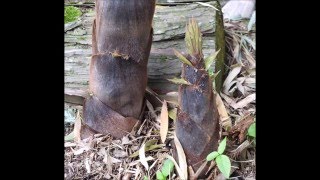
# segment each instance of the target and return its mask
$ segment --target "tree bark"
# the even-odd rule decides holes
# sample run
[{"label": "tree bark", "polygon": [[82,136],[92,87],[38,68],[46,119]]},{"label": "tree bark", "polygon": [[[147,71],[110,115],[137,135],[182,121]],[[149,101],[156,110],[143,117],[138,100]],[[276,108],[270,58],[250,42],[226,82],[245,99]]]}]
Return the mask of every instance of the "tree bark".
[{"label": "tree bark", "polygon": [[90,96],[85,100],[83,113],[85,128],[82,135],[83,138],[89,135],[88,130],[93,133],[110,134],[116,138],[120,138],[130,132],[138,120],[143,110],[144,96],[147,83],[147,65],[151,47],[152,39],[152,23],[155,6],[155,0],[96,0],[96,17],[93,24],[92,43],[92,56],[90,66],[89,89]]}]

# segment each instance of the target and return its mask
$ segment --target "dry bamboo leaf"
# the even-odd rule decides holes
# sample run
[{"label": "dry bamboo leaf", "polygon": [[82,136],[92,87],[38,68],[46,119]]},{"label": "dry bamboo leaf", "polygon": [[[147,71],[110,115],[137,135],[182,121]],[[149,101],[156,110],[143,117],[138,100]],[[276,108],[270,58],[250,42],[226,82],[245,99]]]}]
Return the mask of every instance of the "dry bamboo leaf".
[{"label": "dry bamboo leaf", "polygon": [[147,100],[146,99],[146,104],[148,108],[151,113],[153,118],[156,118],[157,116],[153,107],[151,103]]},{"label": "dry bamboo leaf", "polygon": [[162,102],[160,98],[157,96],[160,96],[149,87],[147,85],[146,92],[148,93],[154,97],[157,98],[155,99],[159,101],[157,102]]},{"label": "dry bamboo leaf", "polygon": [[111,156],[110,156],[112,164],[113,163],[121,163],[122,161]]},{"label": "dry bamboo leaf", "polygon": [[242,36],[243,39],[249,43],[254,50],[256,50],[256,43],[251,39],[247,36]]},{"label": "dry bamboo leaf", "polygon": [[149,168],[145,155],[145,144],[143,144],[140,149],[139,152],[139,157],[141,164],[145,167],[148,172]]},{"label": "dry bamboo leaf", "polygon": [[223,127],[223,128],[227,129],[231,128],[232,124],[231,119],[228,114],[223,102],[219,94],[217,93],[215,94],[216,98],[216,103],[218,111],[220,116],[220,120]]},{"label": "dry bamboo leaf", "polygon": [[200,167],[197,171],[194,176],[195,178],[199,178],[198,177],[202,171],[203,171],[207,164],[207,161],[204,161]]},{"label": "dry bamboo leaf", "polygon": [[193,166],[189,166],[188,168],[189,172],[189,176],[190,180],[196,180],[197,178],[195,175],[194,171],[192,167]]},{"label": "dry bamboo leaf", "polygon": [[217,9],[217,8],[210,4],[201,2],[195,2],[197,3],[204,6],[210,7],[216,10],[217,11],[221,11]]},{"label": "dry bamboo leaf", "polygon": [[167,158],[171,160],[174,164],[178,174],[180,177],[180,179],[184,180],[187,179],[184,174],[180,167],[172,156],[168,155],[167,154]]},{"label": "dry bamboo leaf", "polygon": [[87,173],[91,173],[91,168],[90,167],[89,160],[87,157],[85,160],[85,167],[87,171]]},{"label": "dry bamboo leaf", "polygon": [[166,100],[164,100],[163,105],[161,110],[160,119],[160,136],[162,143],[164,143],[166,139],[166,137],[168,130],[168,123],[169,125],[168,120],[169,122],[168,117],[168,112]]},{"label": "dry bamboo leaf", "polygon": [[128,136],[124,136],[121,141],[122,146],[123,145],[127,144],[131,144],[133,143],[129,140]]},{"label": "dry bamboo leaf", "polygon": [[[156,149],[162,148],[162,147],[166,145],[162,144],[158,144],[147,146],[147,144],[146,142],[145,151],[146,152]],[[129,156],[130,157],[135,157],[139,155],[139,151],[138,151],[134,153]]]},{"label": "dry bamboo leaf", "polygon": [[254,78],[246,78],[244,82],[244,86],[247,86],[254,89],[256,88],[256,79]]},{"label": "dry bamboo leaf", "polygon": [[251,67],[256,67],[256,62],[254,58],[250,52],[246,49],[244,47],[244,52],[245,56],[249,63],[250,63]]},{"label": "dry bamboo leaf", "polygon": [[82,154],[84,152],[89,150],[91,148],[87,147],[83,147],[79,149],[74,151],[74,155],[76,156]]},{"label": "dry bamboo leaf", "polygon": [[[137,161],[130,162],[129,165],[130,166],[134,166],[138,164],[138,163],[142,161],[138,160],[135,160]],[[146,156],[146,161],[154,160],[154,158],[150,156],[148,156],[147,158]],[[122,162],[122,161],[121,160],[121,162]]]},{"label": "dry bamboo leaf", "polygon": [[66,142],[65,141],[64,147],[73,147],[77,145],[76,143]]},{"label": "dry bamboo leaf", "polygon": [[81,128],[82,124],[81,126],[82,121],[81,123],[80,113],[81,112],[77,111],[77,116],[75,120],[74,129],[74,141],[77,142],[81,141],[80,130],[81,132]]},{"label": "dry bamboo leaf", "polygon": [[231,151],[230,152],[232,157],[236,157],[237,156],[245,149],[250,146],[250,142],[247,140],[246,140],[235,149]]},{"label": "dry bamboo leaf", "polygon": [[242,64],[240,58],[240,45],[241,44],[237,43],[233,51],[233,58],[236,59],[237,62],[241,64]]},{"label": "dry bamboo leaf", "polygon": [[241,78],[237,78],[237,82],[236,85],[238,90],[245,96],[246,94],[245,88],[242,86],[244,85],[242,85],[245,79],[245,77],[239,77]]},{"label": "dry bamboo leaf", "polygon": [[254,94],[249,95],[245,98],[238,102],[234,104],[235,103],[229,104],[235,109],[242,108],[246,106],[250,103],[256,99],[256,93],[252,93]]},{"label": "dry bamboo leaf", "polygon": [[222,93],[220,93],[221,97],[226,101],[229,106],[231,103],[235,103],[233,99]]},{"label": "dry bamboo leaf", "polygon": [[228,93],[230,86],[231,88],[230,84],[237,76],[240,72],[242,67],[240,66],[242,65],[238,65],[234,66],[232,70],[229,73],[223,84],[223,92],[228,95],[230,94]]},{"label": "dry bamboo leaf", "polygon": [[184,179],[188,179],[188,168],[185,154],[182,146],[175,133],[174,137],[174,141],[176,148],[178,156],[179,162],[179,166],[183,174],[183,177],[180,178]]},{"label": "dry bamboo leaf", "polygon": [[237,86],[233,86],[238,82],[235,80],[233,81],[232,81],[224,87],[224,89],[226,92],[225,91],[226,94],[231,96],[234,91],[235,91],[236,87]]},{"label": "dry bamboo leaf", "polygon": [[108,154],[104,148],[102,149],[104,149],[103,154],[104,152],[104,157],[103,161],[106,165],[107,169],[107,172],[112,173],[112,165],[111,158],[109,154],[109,152]]},{"label": "dry bamboo leaf", "polygon": [[[150,165],[150,170],[155,166],[158,160],[157,158],[151,166]],[[153,159],[151,156],[148,156],[147,158],[148,160],[148,157],[151,157]]]}]

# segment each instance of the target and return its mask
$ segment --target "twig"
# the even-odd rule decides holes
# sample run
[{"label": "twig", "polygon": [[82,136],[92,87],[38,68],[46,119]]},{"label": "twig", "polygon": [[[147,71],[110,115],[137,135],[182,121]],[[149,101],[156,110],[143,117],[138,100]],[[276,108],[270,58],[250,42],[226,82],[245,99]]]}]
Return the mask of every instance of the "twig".
[{"label": "twig", "polygon": [[254,162],[255,160],[254,159],[245,161],[237,161],[230,158],[231,161],[236,162],[245,163],[250,162]]}]

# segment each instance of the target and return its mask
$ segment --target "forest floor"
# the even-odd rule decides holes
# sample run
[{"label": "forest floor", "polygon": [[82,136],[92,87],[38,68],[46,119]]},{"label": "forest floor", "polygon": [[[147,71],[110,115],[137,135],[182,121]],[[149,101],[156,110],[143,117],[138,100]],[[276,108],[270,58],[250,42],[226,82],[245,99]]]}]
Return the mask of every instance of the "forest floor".
[{"label": "forest floor", "polygon": [[[177,101],[177,92],[172,92],[160,97],[155,93],[148,90],[151,95],[160,102],[156,103],[148,102],[144,114],[144,120],[140,127],[135,131],[119,140],[114,139],[108,135],[97,134],[93,137],[79,141],[74,141],[74,134],[79,131],[79,123],[81,124],[82,113],[81,108],[77,113],[75,124],[71,123],[65,123],[65,158],[64,163],[65,175],[65,179],[156,179],[156,174],[157,170],[161,169],[165,160],[172,155],[171,143],[174,138],[174,113],[176,109]],[[219,106],[219,113],[221,117],[221,139],[227,136],[227,145],[225,153],[231,160],[231,178],[236,179],[245,179],[250,180],[255,179],[256,168],[255,161],[255,139],[252,134],[248,135],[248,130],[251,125],[255,124],[256,108],[255,103],[255,93],[256,89],[255,81],[256,75],[255,71],[256,67],[255,52],[255,26],[248,32],[248,20],[229,21],[225,21],[226,37],[228,53],[227,52],[228,61],[227,65],[228,69],[222,91],[219,98],[223,104]],[[165,144],[160,141],[160,130],[161,126],[160,114],[162,110],[161,103],[164,98],[168,102],[169,120],[169,128],[166,137]],[[208,179],[224,179],[216,165],[211,160],[211,168],[208,174]],[[170,179],[180,179],[176,168],[170,176]],[[148,167],[146,171],[146,163]]]}]

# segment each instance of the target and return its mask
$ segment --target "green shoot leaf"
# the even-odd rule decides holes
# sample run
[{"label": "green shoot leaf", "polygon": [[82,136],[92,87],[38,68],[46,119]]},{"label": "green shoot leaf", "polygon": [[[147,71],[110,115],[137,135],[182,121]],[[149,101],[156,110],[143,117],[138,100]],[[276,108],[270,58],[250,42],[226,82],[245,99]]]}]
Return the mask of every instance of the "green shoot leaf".
[{"label": "green shoot leaf", "polygon": [[166,180],[166,178],[159,169],[156,173],[156,179],[159,180]]},{"label": "green shoot leaf", "polygon": [[218,155],[220,156],[216,157],[216,160],[215,160],[219,169],[221,172],[225,177],[225,178],[229,178],[231,170],[231,163],[229,157],[225,155]]},{"label": "green shoot leaf", "polygon": [[144,180],[148,180],[148,178],[145,174],[144,179]]},{"label": "green shoot leaf", "polygon": [[215,151],[211,152],[211,153],[207,155],[206,160],[209,161],[213,160],[214,159],[219,155],[221,155],[216,151]]},{"label": "green shoot leaf", "polygon": [[184,79],[182,78],[175,78],[171,79],[167,79],[167,80],[176,84],[189,85],[190,85],[192,84],[188,82]]},{"label": "green shoot leaf", "polygon": [[71,132],[71,133],[64,137],[65,141],[70,141],[74,140],[74,132]]},{"label": "green shoot leaf", "polygon": [[248,136],[254,137],[255,139],[256,135],[256,123],[252,123],[254,124],[251,124],[248,130]]},{"label": "green shoot leaf", "polygon": [[[217,76],[220,72],[221,71],[220,69],[217,73],[213,73],[213,75],[210,75],[211,80],[214,81]],[[210,70],[210,69],[209,68],[209,70]]]},{"label": "green shoot leaf", "polygon": [[188,50],[188,53],[192,55],[198,55],[201,57],[203,57],[202,48],[202,37],[200,29],[196,20],[192,18],[193,19],[190,19],[188,24],[186,28],[185,39],[186,46]]},{"label": "green shoot leaf", "polygon": [[205,70],[208,70],[213,62],[216,58],[217,55],[220,51],[220,49],[214,53],[206,58],[205,59]]},{"label": "green shoot leaf", "polygon": [[179,52],[174,49],[173,50],[175,55],[177,56],[180,61],[182,61],[182,63],[184,63],[188,65],[193,67],[193,66],[190,61]]},{"label": "green shoot leaf", "polygon": [[162,168],[161,171],[164,177],[170,176],[168,175],[173,171],[174,167],[174,163],[169,159],[167,159],[164,163]]},{"label": "green shoot leaf", "polygon": [[177,108],[173,108],[175,109],[171,109],[168,113],[169,117],[173,120],[175,121],[176,119],[177,112]]},{"label": "green shoot leaf", "polygon": [[221,154],[224,152],[226,145],[226,136],[220,143],[218,149],[218,153]]}]

